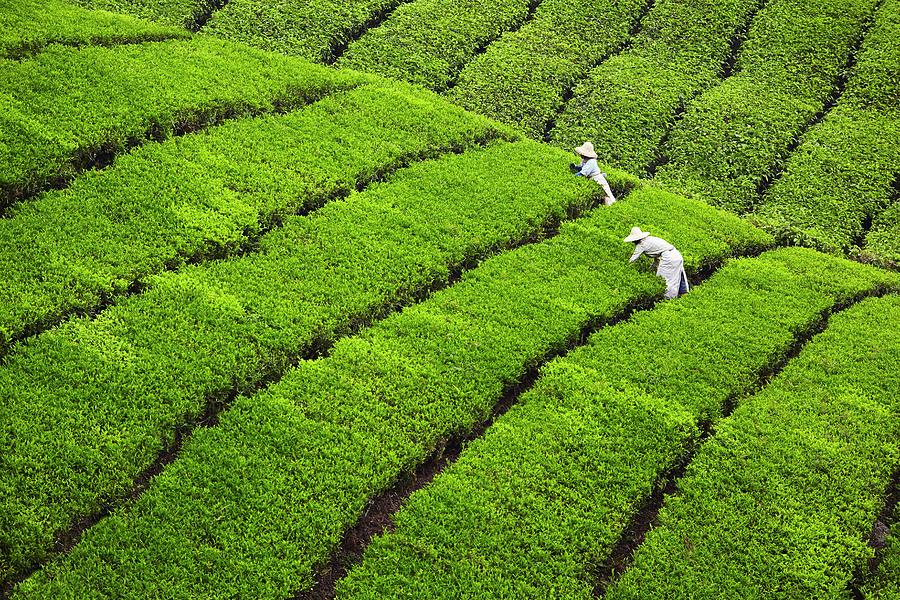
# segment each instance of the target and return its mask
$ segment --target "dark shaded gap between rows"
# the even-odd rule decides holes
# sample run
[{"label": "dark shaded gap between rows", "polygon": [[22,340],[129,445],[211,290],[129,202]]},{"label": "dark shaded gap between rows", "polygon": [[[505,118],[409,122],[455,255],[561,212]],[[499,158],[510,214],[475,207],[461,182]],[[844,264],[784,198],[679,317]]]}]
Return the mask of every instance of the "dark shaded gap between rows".
[{"label": "dark shaded gap between rows", "polygon": [[378,27],[388,20],[399,7],[415,0],[392,0],[392,2],[373,13],[367,20],[345,32],[345,39],[334,41],[325,53],[321,58],[322,63],[328,65],[334,65],[343,55],[351,44],[357,41],[370,30]]},{"label": "dark shaded gap between rows", "polygon": [[[608,559],[592,571],[597,580],[594,590],[594,598],[603,598],[608,588],[623,575],[632,564],[635,554],[643,544],[646,534],[658,525],[658,514],[668,498],[678,494],[678,484],[696,455],[706,441],[715,435],[715,423],[704,419],[698,424],[701,431],[700,437],[674,464],[671,468],[657,478],[652,494],[643,502],[624,530]],[[883,296],[888,293],[888,289],[877,289],[862,293],[823,311],[812,324],[796,335],[788,351],[782,357],[760,370],[756,385],[750,389],[726,398],[722,408],[722,413],[717,422],[730,417],[739,404],[764,390],[806,346],[811,339],[826,330],[831,317],[852,307],[866,298]]]},{"label": "dark shaded gap between rows", "polygon": [[[425,300],[433,294],[458,282],[466,272],[476,267],[488,256],[493,256],[555,237],[561,224],[578,218],[595,209],[602,207],[603,198],[598,192],[585,207],[570,206],[564,219],[552,215],[536,232],[524,238],[495,246],[489,250],[471,255],[461,262],[450,266],[449,278],[434,280],[410,294],[404,289],[401,294],[412,299],[407,303],[389,302],[363,318],[353,318],[348,326],[330,336],[324,334],[312,341],[301,355],[276,357],[271,363],[277,363],[256,382],[245,387],[234,381],[231,388],[211,393],[205,398],[205,408],[198,417],[187,416],[180,425],[175,427],[173,439],[158,455],[149,467],[135,477],[131,490],[120,496],[103,502],[99,510],[92,514],[76,519],[68,529],[57,532],[50,555],[27,569],[0,583],[0,600],[6,600],[15,586],[75,546],[85,532],[115,511],[134,503],[148,488],[153,478],[179,457],[185,443],[196,429],[214,427],[218,425],[220,415],[231,406],[239,395],[251,396],[277,382],[291,369],[302,361],[326,358],[337,341],[352,335],[408,307]],[[616,191],[625,196],[632,188],[624,188]]]},{"label": "dark shaded gap between rows", "polygon": [[465,63],[455,70],[443,90],[439,90],[441,94],[446,94],[456,87],[458,83],[460,74],[468,65],[476,60],[487,51],[492,44],[502,38],[503,36],[517,32],[533,20],[536,12],[541,4],[542,0],[529,0],[528,9],[524,18],[517,25],[506,31],[500,33],[498,37],[486,40],[477,47],[471,56]]},{"label": "dark shaded gap between rows", "polygon": [[[731,38],[729,42],[729,50],[728,54],[720,67],[719,85],[722,85],[737,72],[737,64],[743,45],[757,15],[766,5],[769,0],[759,0],[757,4],[745,22]],[[665,131],[654,152],[654,157],[644,170],[647,178],[654,178],[659,168],[670,162],[670,158],[665,151],[672,132],[684,117],[688,106],[708,90],[698,90],[683,102],[676,110],[671,121]]]},{"label": "dark shaded gap between rows", "polygon": [[865,21],[857,38],[854,42],[848,55],[847,61],[834,80],[832,90],[825,103],[822,107],[796,134],[782,156],[777,158],[771,166],[770,172],[758,181],[755,200],[744,214],[754,213],[760,206],[770,187],[782,177],[791,157],[799,147],[808,131],[823,121],[835,107],[844,94],[847,83],[856,65],[863,43],[875,21],[876,16],[885,0],[880,0]]},{"label": "dark shaded gap between rows", "polygon": [[900,535],[900,523],[895,518],[895,511],[900,501],[900,467],[896,471],[884,494],[885,502],[881,512],[874,522],[868,538],[868,546],[874,550],[874,554],[848,584],[848,591],[855,600],[864,600],[865,596],[862,591],[864,585],[877,571],[884,557],[884,553],[887,545],[887,535],[892,534],[895,539],[892,543],[896,544],[900,543],[896,538]]},{"label": "dark shaded gap between rows", "polygon": [[[872,207],[868,210],[863,218],[862,227],[853,240],[853,245],[857,248],[865,250],[867,243],[867,238],[873,226],[874,220],[880,212],[887,210],[896,204],[900,204],[900,165],[896,165],[897,170],[894,179],[891,184],[889,197],[886,203],[882,206]],[[897,268],[897,265],[885,260],[876,263],[880,266],[891,269]]]},{"label": "dark shaded gap between rows", "polygon": [[[345,532],[341,544],[324,564],[316,568],[314,587],[295,593],[292,600],[332,600],[335,596],[335,585],[354,566],[359,564],[368,545],[375,536],[394,530],[393,516],[413,492],[425,487],[445,469],[453,464],[468,444],[483,436],[494,422],[519,402],[519,397],[531,389],[540,374],[541,368],[549,362],[587,344],[591,335],[602,328],[614,326],[628,321],[635,312],[651,309],[662,300],[660,296],[639,298],[631,302],[616,316],[591,320],[561,347],[539,358],[519,381],[509,383],[487,419],[469,431],[461,432],[441,441],[431,456],[411,473],[401,476],[393,486],[373,498],[356,524]],[[692,285],[698,285],[713,275],[727,259],[707,263],[690,277]],[[761,254],[765,249],[759,248],[741,255],[749,257]]]},{"label": "dark shaded gap between rows", "polygon": [[[241,245],[211,245],[187,257],[178,257],[167,262],[161,271],[149,274],[146,279],[176,271],[183,267],[210,263],[237,258],[258,252],[263,237],[283,225],[285,218],[307,216],[331,202],[347,198],[352,191],[347,189],[313,199],[296,212],[275,214],[266,217],[257,231],[244,231]],[[145,291],[148,285],[144,278],[134,279],[122,292],[102,292],[99,301],[89,308],[76,308],[37,322],[25,328],[22,333],[11,337],[6,345],[0,344],[0,366],[6,363],[7,357],[15,351],[16,347],[31,338],[53,329],[74,318],[94,318],[115,304]],[[456,146],[405,156],[375,172],[372,176],[360,180],[354,188],[360,193],[372,184],[384,182],[397,172],[415,163],[448,154],[461,154],[469,149],[482,148],[501,139],[490,134],[477,141],[476,145],[468,147]]]},{"label": "dark shaded gap between rows", "polygon": [[271,108],[249,107],[239,102],[222,110],[190,110],[184,120],[172,127],[156,121],[148,123],[142,135],[130,137],[122,143],[107,141],[75,149],[68,161],[60,167],[67,173],[56,173],[31,183],[0,184],[0,218],[10,218],[8,209],[18,203],[30,200],[42,193],[67,189],[75,179],[89,171],[101,171],[111,166],[116,158],[148,143],[161,143],[170,139],[204,131],[237,119],[252,119],[267,116],[281,115],[307,107],[345,89],[312,95],[289,94],[271,99]]},{"label": "dark shaded gap between rows", "polygon": [[228,4],[229,0],[209,0],[204,11],[194,16],[194,20],[186,26],[193,34],[199,32],[207,23],[217,11],[222,9]]},{"label": "dark shaded gap between rows", "polygon": [[635,22],[629,31],[626,38],[616,49],[605,55],[601,55],[586,68],[583,74],[564,89],[556,114],[546,125],[542,137],[542,142],[552,144],[552,132],[555,128],[558,118],[562,114],[574,95],[575,90],[581,82],[587,79],[595,68],[604,62],[627,51],[632,46],[634,38],[642,32],[645,18],[655,5],[657,0],[646,0],[645,4],[641,9]]},{"label": "dark shaded gap between rows", "polygon": [[7,60],[21,62],[35,57],[44,51],[48,46],[55,45],[72,48],[97,47],[111,48],[148,43],[182,40],[186,38],[166,33],[139,35],[133,38],[123,39],[91,39],[86,41],[82,40],[50,39],[34,43],[24,40],[16,46],[9,47],[0,54],[0,60]]}]

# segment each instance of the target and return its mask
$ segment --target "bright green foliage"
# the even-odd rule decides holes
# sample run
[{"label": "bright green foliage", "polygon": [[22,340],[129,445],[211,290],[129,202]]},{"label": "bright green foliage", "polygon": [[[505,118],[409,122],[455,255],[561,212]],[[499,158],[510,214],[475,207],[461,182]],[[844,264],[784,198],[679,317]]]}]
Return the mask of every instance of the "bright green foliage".
[{"label": "bright green foliage", "polygon": [[768,192],[753,219],[784,240],[814,246],[829,252],[847,252],[862,241],[866,219],[874,219],[877,224],[867,243],[869,253],[895,262],[900,255],[896,232],[888,232],[892,219],[887,213],[883,219],[877,215],[889,204],[893,191],[892,184],[900,174],[900,43],[900,1],[886,0],[877,13],[874,24],[865,39],[845,91],[834,110],[807,132],[797,150],[787,163],[785,174]]},{"label": "bright green foliage", "polygon": [[122,294],[135,281],[190,260],[202,260],[236,251],[285,215],[315,208],[417,158],[466,147],[503,136],[489,120],[467,113],[432,94],[415,90],[403,83],[362,87],[330,97],[298,112],[268,118],[237,120],[205,132],[146,146],[118,160],[113,168],[83,175],[67,190],[45,194],[17,207],[12,218],[0,220],[0,271],[4,271],[5,285],[0,288],[0,328],[3,343],[42,328],[73,311],[89,311],[99,303]]},{"label": "bright green foliage", "polygon": [[[894,194],[895,203],[889,208],[877,216],[874,221],[871,229],[866,236],[865,243],[865,253],[877,261],[893,267],[900,265],[900,194]],[[900,182],[894,188],[900,187]]]},{"label": "bright green foliage", "polygon": [[[825,0],[813,3],[806,0],[772,0],[757,15],[740,52],[736,74],[690,103],[684,117],[673,129],[661,152],[668,161],[659,169],[656,179],[667,187],[739,213],[746,212],[758,202],[760,186],[781,168],[798,136],[825,106],[854,47],[860,39],[878,0]],[[838,198],[840,192],[833,184],[822,189]]]},{"label": "bright green foliage", "polygon": [[863,597],[867,600],[900,600],[900,506],[897,506],[893,518],[893,527],[887,538],[887,545],[883,552],[883,556],[876,571],[863,588]]},{"label": "bright green foliage", "polygon": [[594,66],[623,43],[645,4],[645,0],[574,2],[567,0],[544,0],[538,7],[532,19],[517,31],[505,34],[462,70],[456,86],[450,91],[449,97],[465,108],[515,126],[534,139],[543,140],[545,132],[562,109],[564,94]]},{"label": "bright green foliage", "polygon": [[262,49],[276,51],[320,62],[332,62],[346,45],[368,27],[368,23],[379,16],[389,12],[404,0],[367,0],[341,1],[279,0],[275,2],[268,0],[231,0],[220,10],[215,12],[203,30],[220,37],[243,42]]},{"label": "bright green foliage", "polygon": [[383,24],[370,30],[350,45],[337,63],[339,66],[352,68],[414,83],[436,91],[444,91],[455,78],[463,67],[472,60],[479,48],[485,46],[505,32],[517,27],[527,18],[530,8],[538,0],[510,0],[499,2],[492,0],[415,0],[397,8]]},{"label": "bright green foliage", "polygon": [[[44,555],[56,530],[66,527],[76,516],[94,513],[105,499],[121,494],[172,438],[174,431],[203,412],[205,401],[221,400],[234,390],[247,391],[284,372],[289,363],[322,347],[393,308],[411,302],[450,278],[453,268],[472,263],[498,249],[539,234],[545,224],[564,218],[568,211],[598,203],[601,187],[568,173],[566,153],[529,142],[503,145],[414,165],[382,184],[328,205],[306,217],[286,217],[283,227],[263,236],[258,254],[193,267],[155,277],[146,293],[129,297],[92,320],[76,319],[18,345],[0,368],[0,523],[0,571],[22,568]],[[496,169],[497,163],[510,158],[523,166],[523,173]],[[633,184],[634,179],[615,177],[613,185]]]},{"label": "bright green foliage", "polygon": [[[728,399],[753,391],[761,373],[787,354],[797,335],[817,322],[822,312],[860,293],[869,293],[891,278],[874,270],[804,250],[768,252],[759,258],[733,261],[682,299],[637,314],[626,323],[599,330],[586,346],[550,364],[532,389],[480,439],[469,446],[456,463],[413,497],[395,517],[396,531],[372,542],[361,565],[341,585],[345,598],[523,598],[592,597],[596,569],[609,554],[629,520],[663,473],[674,465],[698,436],[698,419],[716,415]],[[829,284],[816,272],[823,270],[840,280]],[[892,278],[895,288],[900,290],[900,278]]]},{"label": "bright green foliage", "polygon": [[671,126],[679,109],[698,93],[719,83],[723,64],[730,53],[730,41],[744,28],[759,4],[759,0],[659,0],[643,20],[641,32],[631,39],[631,48],[596,67],[577,87],[551,134],[554,142],[565,147],[577,146],[586,140],[592,140],[601,161],[642,175],[656,159],[658,147]]},{"label": "bright green foliage", "polygon": [[[344,530],[358,518],[368,499],[428,455],[447,435],[468,429],[488,415],[506,388],[552,351],[566,348],[589,322],[619,315],[627,305],[660,296],[664,286],[654,274],[626,262],[631,247],[620,240],[632,222],[650,223],[680,243],[692,266],[756,247],[769,239],[743,222],[704,205],[651,189],[641,189],[622,201],[561,227],[557,237],[491,258],[464,275],[461,282],[351,338],[339,341],[326,359],[304,362],[261,395],[239,398],[215,428],[196,431],[179,457],[135,504],[92,528],[72,552],[25,583],[14,598],[73,597],[101,588],[113,596],[162,595],[189,597],[213,588],[224,597],[282,598],[311,584],[312,569],[336,546]],[[513,205],[546,196],[545,186],[566,188],[550,168],[564,165],[565,156],[531,144],[520,144],[517,151],[505,147],[442,162],[469,166],[467,170],[435,179],[435,165],[418,168],[421,178],[393,192],[394,183],[377,187],[371,195],[391,194],[376,206],[403,204],[403,214],[414,227],[424,227],[424,215],[434,214],[431,227],[453,232],[437,218],[452,208],[479,212],[482,220]],[[529,166],[503,187],[519,191],[497,193],[497,185],[510,175],[492,168],[504,156]],[[437,180],[435,189],[447,188],[438,198],[401,200],[420,185]],[[419,235],[395,226],[397,241],[382,254],[390,257]],[[263,307],[256,278],[249,278],[241,287]],[[553,157],[543,172],[527,154],[540,152]],[[448,244],[456,237],[433,234],[420,238]],[[371,278],[376,264],[358,266],[359,277]],[[464,173],[478,182],[460,190]],[[350,252],[361,234],[339,246]],[[305,233],[329,236],[320,226]],[[304,314],[303,307],[293,307],[297,318]],[[268,319],[262,308],[252,314]],[[349,293],[341,288],[335,299]]]},{"label": "bright green foliage", "polygon": [[117,154],[150,138],[163,140],[177,131],[190,131],[234,116],[298,107],[338,90],[352,88],[364,79],[351,73],[340,73],[296,59],[288,59],[212,38],[195,38],[190,40],[120,46],[116,48],[51,46],[32,59],[4,65],[0,72],[0,126],[0,205],[69,178],[99,157]]},{"label": "bright green foliage", "polygon": [[127,14],[137,17],[169,25],[177,26],[191,30],[196,30],[210,13],[224,4],[228,0],[72,0],[76,3],[91,9],[98,9]]},{"label": "bright green foliage", "polygon": [[668,499],[659,514],[659,526],[650,532],[636,554],[633,566],[605,596],[611,600],[677,597],[685,589],[697,598],[798,599],[848,598],[848,585],[873,551],[865,544],[875,518],[884,504],[883,494],[894,469],[900,464],[900,418],[900,370],[896,367],[900,349],[900,297],[867,300],[832,319],[826,332],[815,338],[764,391],[742,403],[732,416],[717,425],[715,436],[701,448],[678,487],[678,494]]},{"label": "bright green foliage", "polygon": [[72,45],[111,45],[130,42],[159,40],[181,37],[186,37],[190,34],[183,30],[150,24],[130,17],[102,11],[89,11],[61,0],[15,0],[15,2],[6,1],[0,4],[0,58],[21,56],[35,52],[47,45],[53,43]]}]

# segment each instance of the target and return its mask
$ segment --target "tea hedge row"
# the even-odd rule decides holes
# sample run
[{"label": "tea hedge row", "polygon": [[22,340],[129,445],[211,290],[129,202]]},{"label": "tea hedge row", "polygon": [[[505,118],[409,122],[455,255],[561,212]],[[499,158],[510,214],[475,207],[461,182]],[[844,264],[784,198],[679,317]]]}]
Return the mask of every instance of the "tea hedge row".
[{"label": "tea hedge row", "polygon": [[119,159],[113,168],[83,175],[67,190],[49,193],[17,207],[12,218],[0,220],[0,267],[7,283],[0,290],[0,333],[4,344],[44,328],[73,311],[88,311],[125,293],[133,283],[165,269],[238,251],[283,216],[316,208],[412,160],[483,143],[504,135],[484,118],[469,114],[440,98],[402,84],[365,86],[329,97],[302,110],[285,115],[234,121],[206,132],[149,145]]},{"label": "tea hedge row", "polygon": [[[396,530],[372,541],[362,561],[337,588],[340,598],[501,598],[592,598],[597,572],[654,486],[699,438],[698,420],[715,418],[729,399],[752,392],[762,373],[787,354],[799,335],[820,320],[822,312],[861,293],[869,293],[892,278],[877,271],[800,248],[765,253],[759,258],[733,261],[682,299],[633,316],[628,322],[603,329],[589,339],[589,344],[550,364],[530,391],[428,487],[414,494],[394,519]],[[674,598],[696,589],[686,585],[676,589]],[[900,290],[900,278],[893,278],[894,285]]]},{"label": "tea hedge row", "polygon": [[867,600],[900,600],[900,544],[898,540],[900,528],[900,507],[897,507],[893,516],[893,527],[886,540],[887,546],[883,551],[883,555],[875,573],[862,588],[862,595]]},{"label": "tea hedge row", "polygon": [[[552,351],[566,348],[590,321],[617,316],[630,304],[661,295],[664,285],[649,269],[637,269],[626,261],[631,248],[620,240],[632,223],[654,224],[657,232],[679,240],[691,267],[769,242],[767,237],[740,220],[702,205],[650,189],[640,189],[624,200],[561,227],[558,237],[489,259],[463,277],[459,283],[355,336],[338,342],[325,360],[305,361],[276,384],[256,396],[239,398],[215,428],[196,431],[179,456],[132,507],[121,510],[91,529],[73,551],[23,584],[13,598],[78,596],[99,588],[121,597],[164,594],[184,597],[214,594],[231,597],[280,598],[311,585],[313,570],[337,545],[344,531],[361,515],[369,499],[426,458],[450,434],[467,430],[489,415],[505,389]],[[566,154],[547,162],[544,173],[532,163],[523,171],[497,176],[496,161],[511,154],[503,149],[478,154],[481,176],[512,180],[518,195],[543,195],[558,182],[541,182],[565,164]],[[495,197],[486,180],[457,197],[466,206],[485,204],[487,215],[511,201],[506,193]],[[523,143],[512,158],[523,160],[538,147]],[[454,190],[459,184],[455,177],[434,186]],[[421,207],[424,214],[437,210],[441,203]],[[371,276],[372,267],[360,270],[360,277]],[[423,217],[416,213],[409,223],[422,223]]]},{"label": "tea hedge row", "polygon": [[[258,254],[191,267],[154,277],[146,293],[129,297],[92,320],[76,318],[17,347],[0,366],[0,519],[0,573],[22,569],[45,556],[56,532],[127,491],[138,473],[147,468],[180,428],[199,417],[208,402],[222,402],[232,391],[246,392],[284,372],[292,361],[328,346],[336,338],[398,306],[414,301],[432,286],[447,282],[453,270],[515,242],[539,235],[545,224],[599,201],[602,190],[592,182],[570,176],[565,153],[529,142],[508,144],[416,164],[385,183],[329,204],[308,217],[287,217],[282,227],[263,236]],[[523,173],[495,168],[505,156],[523,166]],[[615,179],[618,184],[632,181],[623,176]]]},{"label": "tea hedge row", "polygon": [[[879,0],[826,0],[812,4],[803,0],[773,0],[757,14],[739,55],[736,74],[719,86],[707,91],[688,105],[684,118],[674,127],[662,150],[667,162],[659,170],[656,178],[663,185],[735,212],[744,213],[758,203],[760,187],[782,167],[795,141],[827,103],[854,47],[858,43]],[[832,184],[830,191],[838,193]]]},{"label": "tea hedge row", "polygon": [[439,92],[446,90],[465,65],[472,60],[480,48],[485,46],[505,32],[516,28],[529,16],[529,12],[540,0],[511,0],[504,2],[489,0],[415,0],[398,7],[384,23],[370,30],[349,45],[336,64],[340,66],[378,74],[394,79],[405,80]]},{"label": "tea hedge row", "polygon": [[7,2],[0,6],[0,58],[17,58],[35,52],[52,43],[75,45],[88,45],[93,44],[106,45],[186,37],[190,34],[183,30],[151,24],[128,16],[101,11],[87,10],[61,0],[18,0],[14,3]]},{"label": "tea hedge row", "polygon": [[99,9],[118,13],[122,13],[168,25],[176,26],[190,30],[196,30],[208,16],[211,12],[223,5],[228,0],[72,0],[76,3],[90,9]]},{"label": "tea hedge row", "polygon": [[336,91],[357,86],[364,78],[350,73],[340,73],[296,59],[290,59],[210,38],[197,37],[189,40],[129,45],[112,48],[51,46],[32,59],[4,65],[0,72],[0,153],[0,208],[13,201],[72,178],[77,172],[149,139],[164,140],[176,132],[189,131],[236,116],[297,107]]},{"label": "tea hedge row", "polygon": [[463,69],[448,97],[463,107],[516,127],[533,139],[543,140],[545,133],[563,108],[565,95],[591,68],[616,50],[627,38],[646,4],[646,0],[630,0],[623,2],[604,0],[588,3],[575,3],[562,0],[545,0],[538,6],[532,19],[516,31],[507,33],[488,47],[485,53],[477,57]]},{"label": "tea hedge row", "polygon": [[[900,265],[900,193],[895,192],[892,199],[894,203],[886,210],[875,217],[871,230],[867,234],[865,240],[865,254],[872,257],[877,261],[896,268]],[[900,187],[900,183],[895,183],[895,191]],[[897,182],[900,182],[900,176],[898,176]]]},{"label": "tea hedge row", "polygon": [[732,416],[718,424],[715,436],[701,448],[679,485],[679,494],[669,499],[659,514],[659,526],[650,532],[636,553],[634,565],[606,595],[609,599],[667,597],[689,588],[697,597],[764,598],[846,598],[856,570],[864,568],[873,551],[866,543],[873,524],[884,503],[883,493],[900,460],[900,418],[900,373],[897,368],[900,340],[895,324],[900,320],[900,297],[868,300],[833,318],[826,332],[815,338],[764,391],[742,403]]},{"label": "tea hedge row", "polygon": [[632,38],[630,49],[600,64],[575,88],[573,96],[559,117],[551,134],[553,142],[567,148],[592,139],[601,161],[637,174],[643,174],[656,159],[660,144],[672,126],[681,107],[697,94],[719,83],[724,63],[731,54],[730,43],[745,28],[760,4],[760,0],[659,0],[642,21],[642,31]]},{"label": "tea hedge row", "polygon": [[312,3],[305,0],[283,0],[275,4],[264,0],[231,0],[221,9],[215,12],[202,31],[230,40],[243,42],[258,48],[294,55],[318,62],[333,62],[350,41],[357,37],[368,28],[371,23],[389,13],[405,0],[369,0],[352,2],[324,1]]},{"label": "tea hedge row", "polygon": [[[892,184],[900,174],[900,50],[896,42],[900,34],[900,1],[886,0],[877,12],[873,26],[865,39],[845,91],[834,110],[805,134],[797,150],[788,161],[784,176],[774,184],[753,217],[756,221],[786,241],[811,245],[830,252],[848,252],[865,235],[865,222],[874,218],[888,205],[894,193]],[[883,251],[877,242],[872,244],[874,252],[891,254],[889,245]],[[895,245],[894,258],[900,254]]]}]

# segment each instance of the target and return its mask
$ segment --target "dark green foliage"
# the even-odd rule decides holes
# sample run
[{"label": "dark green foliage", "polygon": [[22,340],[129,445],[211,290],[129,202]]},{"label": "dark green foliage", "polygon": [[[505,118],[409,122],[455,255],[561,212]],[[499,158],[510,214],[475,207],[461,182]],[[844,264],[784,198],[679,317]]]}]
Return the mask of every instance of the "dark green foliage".
[{"label": "dark green foliage", "polygon": [[17,0],[13,2],[6,1],[0,7],[0,58],[19,57],[35,52],[52,43],[72,45],[111,45],[123,43],[169,39],[188,36],[188,31],[146,23],[130,17],[102,11],[91,11],[75,6],[63,0]]},{"label": "dark green foliage", "polygon": [[826,332],[815,338],[763,392],[741,403],[733,415],[717,424],[715,436],[701,448],[678,487],[678,494],[669,498],[659,515],[659,526],[650,532],[635,556],[634,565],[605,597],[614,600],[625,598],[671,598],[688,589],[695,598],[846,598],[848,585],[873,552],[865,542],[884,501],[883,493],[900,460],[900,418],[900,370],[896,369],[900,348],[900,297],[864,301],[842,314],[833,317]]},{"label": "dark green foliage", "polygon": [[[716,415],[727,400],[754,390],[760,374],[788,352],[798,333],[815,323],[824,309],[890,281],[900,291],[900,279],[803,249],[769,252],[756,259],[734,260],[684,298],[635,315],[626,323],[603,329],[590,338],[589,345],[551,363],[531,390],[479,440],[468,446],[458,461],[427,488],[413,495],[396,517],[397,531],[377,539],[368,549],[362,564],[343,582],[341,598],[592,597],[594,570],[610,553],[634,513],[665,471],[673,467],[698,437],[698,420]],[[840,281],[827,284],[828,275]]]},{"label": "dark green foliage", "polygon": [[[900,194],[895,194],[893,198],[896,202],[874,219],[871,230],[866,234],[864,256],[895,268],[900,266]],[[900,148],[900,141],[894,149]],[[899,164],[895,162],[895,167]]]},{"label": "dark green foliage", "polygon": [[0,124],[0,208],[14,200],[71,178],[81,169],[151,139],[164,139],[176,132],[189,131],[236,116],[298,107],[336,91],[350,88],[364,81],[363,76],[337,72],[296,59],[290,59],[210,38],[194,38],[190,40],[130,45],[112,48],[51,46],[32,59],[5,65],[0,71]]},{"label": "dark green foliage", "polygon": [[544,0],[538,7],[532,19],[517,31],[505,34],[462,70],[456,86],[449,93],[450,98],[465,108],[517,127],[533,139],[543,140],[545,131],[562,109],[564,94],[594,66],[623,43],[645,4],[645,0],[578,2],[563,0]]},{"label": "dark green foliage", "polygon": [[891,262],[900,258],[900,245],[896,231],[891,231],[891,224],[897,220],[886,209],[896,190],[891,186],[900,176],[900,49],[900,1],[886,0],[876,15],[874,23],[866,37],[845,91],[834,110],[807,132],[797,150],[788,161],[784,175],[770,190],[752,219],[784,240],[813,246],[829,252],[848,252],[861,243],[866,220],[874,221],[873,231],[866,240],[866,252],[870,259]]},{"label": "dark green foliage", "polygon": [[259,48],[299,56],[313,61],[330,62],[337,58],[336,54],[357,35],[366,29],[370,21],[383,14],[392,10],[404,0],[355,0],[351,2],[298,0],[231,0],[220,10],[215,12],[203,30],[214,35],[236,41],[240,41]]},{"label": "dark green foliage", "polygon": [[[488,415],[505,389],[552,351],[566,348],[589,321],[619,315],[627,305],[661,295],[664,285],[655,275],[627,263],[630,248],[620,240],[631,222],[659,222],[659,231],[679,238],[692,266],[768,243],[767,237],[743,222],[702,205],[651,189],[641,189],[622,201],[561,227],[558,237],[493,257],[465,275],[461,282],[349,339],[339,340],[326,359],[304,362],[263,393],[238,399],[215,428],[196,431],[180,456],[133,506],[96,525],[73,552],[25,583],[15,598],[77,596],[93,589],[111,590],[111,595],[162,594],[190,597],[212,588],[226,597],[282,598],[311,584],[312,570],[335,547],[345,529],[357,519],[369,499],[426,456],[450,434],[468,429]],[[380,261],[339,261],[341,273],[328,283],[348,280],[350,275],[376,283],[389,258],[406,251],[423,258],[429,243],[446,247],[480,221],[526,222],[503,214],[525,204],[548,202],[546,188],[566,189],[565,155],[528,143],[445,160],[411,169],[409,175],[348,200],[348,207],[368,196],[374,200],[365,207],[391,207],[410,224],[408,230],[387,222],[382,230],[347,226],[338,247],[347,253],[368,238]],[[310,320],[312,293],[269,300],[279,287],[266,290],[244,269],[242,281],[226,287],[233,304],[255,307],[251,314],[261,322],[291,311],[295,320]],[[431,271],[439,278],[442,261],[453,255],[433,251],[433,259],[405,267],[399,275]],[[356,312],[338,304],[353,291],[344,285],[323,305],[344,316]],[[493,168],[504,156],[530,167],[515,175]],[[471,224],[455,228],[451,211],[473,214]],[[289,335],[286,317],[277,319],[286,329],[273,329],[265,339]],[[433,198],[411,192],[426,183],[440,194]],[[336,237],[320,225],[303,236]],[[390,302],[391,294],[386,287],[368,294]],[[285,256],[297,244],[279,244]],[[378,224],[388,220],[378,213],[369,217]],[[339,202],[324,209],[339,214]],[[428,235],[419,235],[416,228],[428,226]],[[450,165],[466,167],[454,175]],[[286,258],[271,264],[283,269]]]},{"label": "dark green foliage", "polygon": [[[567,154],[529,142],[503,145],[414,165],[384,183],[326,206],[307,217],[286,217],[283,227],[264,236],[257,254],[188,268],[153,278],[147,292],[128,298],[92,319],[76,319],[16,347],[0,368],[0,524],[0,572],[23,568],[46,554],[55,531],[66,528],[76,517],[97,511],[105,499],[121,495],[172,439],[176,430],[199,417],[207,400],[221,401],[234,391],[249,391],[284,372],[290,362],[330,344],[333,340],[448,281],[453,267],[473,263],[511,243],[538,235],[545,223],[564,218],[567,212],[598,202],[602,189],[567,172]],[[524,167],[522,173],[496,169],[496,163],[509,159]],[[620,191],[635,180],[619,175],[612,180]],[[414,137],[421,149],[424,123]],[[750,229],[741,222],[738,232]],[[429,114],[435,126],[442,122]]]},{"label": "dark green foliage", "polygon": [[84,175],[65,191],[49,193],[17,207],[12,218],[0,220],[0,268],[5,274],[5,284],[0,290],[0,329],[4,343],[47,325],[72,311],[88,311],[101,302],[124,293],[134,281],[187,261],[203,260],[241,250],[266,228],[288,215],[318,207],[414,159],[482,143],[502,135],[488,120],[462,111],[438,97],[397,84],[364,87],[334,95],[303,110],[282,116],[234,121],[204,133],[149,145],[119,159],[112,169]]},{"label": "dark green foliage", "polygon": [[760,186],[783,165],[797,137],[825,106],[854,46],[862,35],[866,22],[877,5],[877,0],[826,0],[814,3],[803,0],[773,0],[758,13],[741,48],[736,74],[690,103],[683,118],[673,129],[661,151],[667,162],[659,169],[656,179],[667,187],[739,213],[746,212],[758,203]]},{"label": "dark green foliage", "polygon": [[523,22],[535,0],[510,0],[499,2],[492,0],[416,0],[398,7],[386,21],[349,45],[348,49],[337,62],[339,66],[352,68],[414,83],[436,91],[444,91],[479,49]]},{"label": "dark green foliage", "polygon": [[679,110],[694,96],[718,83],[722,66],[729,55],[731,41],[747,23],[759,4],[758,0],[659,0],[644,19],[642,31],[631,40],[631,48],[596,67],[575,89],[574,95],[557,121],[552,137],[554,143],[567,148],[592,139],[601,161],[642,175],[656,159],[659,145],[672,125]]},{"label": "dark green foliage", "polygon": [[100,9],[119,13],[123,13],[164,24],[195,30],[210,13],[224,4],[228,0],[72,0],[76,3],[91,9]]}]

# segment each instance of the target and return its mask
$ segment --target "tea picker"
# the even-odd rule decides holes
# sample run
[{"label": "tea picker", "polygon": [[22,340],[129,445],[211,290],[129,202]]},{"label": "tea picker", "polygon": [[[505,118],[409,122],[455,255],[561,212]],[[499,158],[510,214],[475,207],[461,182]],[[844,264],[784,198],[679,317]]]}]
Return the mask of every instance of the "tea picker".
[{"label": "tea picker", "polygon": [[575,175],[590,178],[602,186],[605,192],[604,204],[608,206],[616,201],[611,189],[605,177],[605,174],[600,171],[597,161],[597,155],[594,150],[592,143],[588,141],[578,147],[574,148],[575,153],[581,157],[581,162],[580,166],[571,164],[570,168]]},{"label": "tea picker", "polygon": [[634,263],[643,253],[656,261],[656,274],[666,280],[667,288],[665,294],[666,299],[675,298],[689,291],[689,286],[684,267],[683,257],[675,247],[663,239],[652,236],[647,232],[641,231],[639,227],[632,227],[630,234],[624,238],[625,242],[635,242],[635,249],[629,261]]}]

